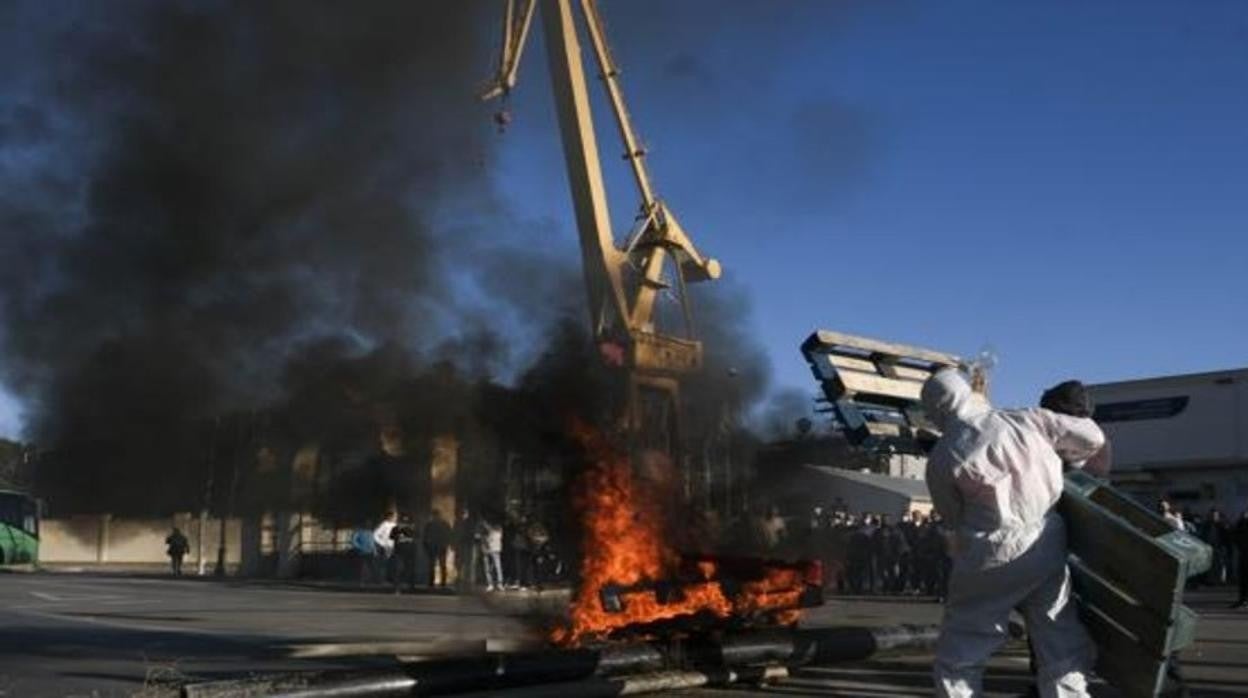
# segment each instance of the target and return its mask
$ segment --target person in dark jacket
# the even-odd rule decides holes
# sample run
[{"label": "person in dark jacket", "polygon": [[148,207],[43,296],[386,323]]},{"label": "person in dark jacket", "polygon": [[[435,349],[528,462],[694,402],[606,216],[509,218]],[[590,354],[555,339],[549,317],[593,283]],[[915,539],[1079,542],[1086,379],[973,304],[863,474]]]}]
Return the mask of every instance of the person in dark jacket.
[{"label": "person in dark jacket", "polygon": [[910,553],[908,542],[898,526],[890,523],[888,515],[884,515],[880,530],[882,555],[883,567],[882,571],[884,588],[887,593],[903,593],[905,589],[908,560]]},{"label": "person in dark jacket", "polygon": [[429,561],[428,574],[428,587],[440,586],[445,589],[448,585],[447,562],[447,554],[452,538],[452,530],[449,524],[438,510],[433,510],[423,530],[422,543],[424,550]]},{"label": "person in dark jacket", "polygon": [[399,595],[404,580],[406,580],[410,591],[415,591],[416,560],[417,556],[416,531],[414,523],[408,515],[403,515],[391,530],[390,535],[393,545],[393,552],[389,560],[390,570],[394,593]]},{"label": "person in dark jacket", "polygon": [[936,596],[939,602],[943,602],[947,594],[948,583],[952,565],[950,553],[952,533],[944,523],[939,513],[932,511],[920,542],[927,561],[928,574],[925,589],[927,594]]},{"label": "person in dark jacket", "polygon": [[870,577],[869,570],[871,561],[870,548],[871,544],[870,533],[866,526],[860,521],[854,521],[849,530],[847,548],[847,560],[849,583],[850,588],[853,594],[861,594],[865,590],[869,591]]},{"label": "person in dark jacket", "polygon": [[471,590],[480,580],[478,572],[480,567],[479,542],[477,538],[477,522],[468,508],[464,508],[455,524],[453,532],[453,540],[455,555],[455,564],[457,575],[457,585],[461,591]]},{"label": "person in dark jacket", "polygon": [[1237,562],[1240,557],[1236,554],[1235,535],[1235,522],[1228,517],[1222,517],[1223,521],[1218,537],[1218,545],[1222,552],[1222,557],[1224,565],[1224,583],[1228,584],[1237,578]]},{"label": "person in dark jacket", "polygon": [[171,534],[165,540],[167,548],[167,554],[170,558],[173,576],[178,577],[182,576],[182,565],[183,559],[189,550],[189,541],[177,527],[173,527]]},{"label": "person in dark jacket", "polygon": [[508,558],[508,568],[510,572],[510,586],[517,589],[525,589],[532,585],[533,547],[529,532],[530,520],[527,515],[522,515],[512,521],[511,525],[507,527],[508,534],[506,538],[504,556]]},{"label": "person in dark jacket", "polygon": [[904,544],[900,556],[898,593],[905,593],[910,590],[916,590],[920,588],[916,567],[919,526],[917,522],[921,516],[918,511],[909,511],[902,514],[902,519],[897,526],[898,531],[902,537]]},{"label": "person in dark jacket", "polygon": [[1228,524],[1217,507],[1213,507],[1209,511],[1198,532],[1198,536],[1211,547],[1213,553],[1211,568],[1205,575],[1205,583],[1211,585],[1220,585],[1225,583],[1230,576],[1228,548],[1229,537]]},{"label": "person in dark jacket", "polygon": [[1233,530],[1232,538],[1237,550],[1238,562],[1238,580],[1239,592],[1238,599],[1232,608],[1243,608],[1248,605],[1248,508],[1242,512]]}]

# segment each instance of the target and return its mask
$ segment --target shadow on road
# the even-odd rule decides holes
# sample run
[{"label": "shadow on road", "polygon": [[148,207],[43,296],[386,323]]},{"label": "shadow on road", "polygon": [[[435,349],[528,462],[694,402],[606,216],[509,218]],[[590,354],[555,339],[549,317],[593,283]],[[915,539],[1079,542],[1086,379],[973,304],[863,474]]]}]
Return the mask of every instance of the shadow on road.
[{"label": "shadow on road", "polygon": [[[141,661],[150,663],[195,662],[245,662],[253,660],[276,660],[293,659],[290,649],[304,643],[323,643],[333,641],[324,637],[235,635],[198,632],[163,631],[156,629],[131,629],[101,626],[84,633],[80,627],[66,627],[58,625],[15,625],[0,628],[0,654],[9,659],[30,658],[62,658],[87,659],[94,662]],[[382,656],[362,657],[334,657],[331,665],[369,666],[390,665],[396,660]],[[298,660],[300,666],[307,666],[307,660]]]}]

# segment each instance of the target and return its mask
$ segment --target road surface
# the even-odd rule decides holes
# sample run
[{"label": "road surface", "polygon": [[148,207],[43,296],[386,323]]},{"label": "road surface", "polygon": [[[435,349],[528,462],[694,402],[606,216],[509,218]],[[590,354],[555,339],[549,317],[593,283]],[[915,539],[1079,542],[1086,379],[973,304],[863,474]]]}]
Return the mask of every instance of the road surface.
[{"label": "road surface", "polygon": [[[490,641],[516,644],[536,642],[541,633],[522,613],[530,602],[515,598],[504,604],[465,597],[362,592],[260,582],[240,582],[94,574],[0,574],[0,698],[164,696],[176,681],[190,676],[216,678],[290,669],[393,665],[401,655],[435,654]],[[913,655],[838,666],[806,668],[779,685],[766,689],[700,690],[684,696],[739,696],[759,694],[872,697],[930,696],[930,655]],[[1203,614],[1198,643],[1183,655],[1195,697],[1248,696],[1248,613],[1229,611],[1230,591],[1193,593],[1189,602]],[[918,600],[837,600],[807,615],[808,624],[876,625],[939,622],[939,606]],[[1025,653],[1016,645],[994,661],[987,682],[990,696],[1016,696],[1025,690],[1028,679]],[[1098,696],[1114,696],[1113,691],[1101,686]]]}]

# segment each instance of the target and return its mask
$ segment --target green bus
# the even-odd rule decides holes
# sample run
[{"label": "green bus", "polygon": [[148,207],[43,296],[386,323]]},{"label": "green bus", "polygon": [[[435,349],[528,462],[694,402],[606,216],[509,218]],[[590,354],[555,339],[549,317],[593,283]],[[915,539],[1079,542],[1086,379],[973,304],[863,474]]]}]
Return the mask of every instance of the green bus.
[{"label": "green bus", "polygon": [[10,490],[0,490],[0,565],[33,564],[38,563],[39,531],[39,508],[37,500],[24,493]]}]

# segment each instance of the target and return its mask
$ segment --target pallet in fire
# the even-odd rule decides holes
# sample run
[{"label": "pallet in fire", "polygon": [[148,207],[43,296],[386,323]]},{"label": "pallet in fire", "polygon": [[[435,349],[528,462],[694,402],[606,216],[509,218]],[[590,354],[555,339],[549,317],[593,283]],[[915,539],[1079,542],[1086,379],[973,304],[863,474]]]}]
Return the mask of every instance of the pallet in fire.
[{"label": "pallet in fire", "polygon": [[822,572],[818,562],[786,562],[704,554],[691,555],[679,553],[674,539],[681,528],[672,518],[678,500],[672,496],[671,484],[677,480],[664,471],[664,463],[652,460],[643,472],[638,472],[626,453],[600,432],[581,424],[573,424],[572,432],[582,445],[588,462],[577,491],[576,504],[584,526],[580,580],[570,608],[568,625],[556,629],[551,638],[563,647],[606,638],[647,636],[659,629],[683,628],[700,630],[768,624],[790,625],[796,622],[801,608],[821,603]]},{"label": "pallet in fire", "polygon": [[699,555],[682,557],[676,578],[628,585],[607,584],[597,592],[602,608],[608,613],[625,613],[631,604],[685,607],[692,596],[727,599],[729,612],[725,615],[713,611],[725,607],[717,603],[688,615],[669,618],[641,618],[610,633],[614,637],[636,637],[679,631],[700,631],[715,628],[740,628],[764,625],[792,625],[796,620],[800,609],[823,605],[823,582],[821,564],[816,561],[790,562],[743,557]]}]

